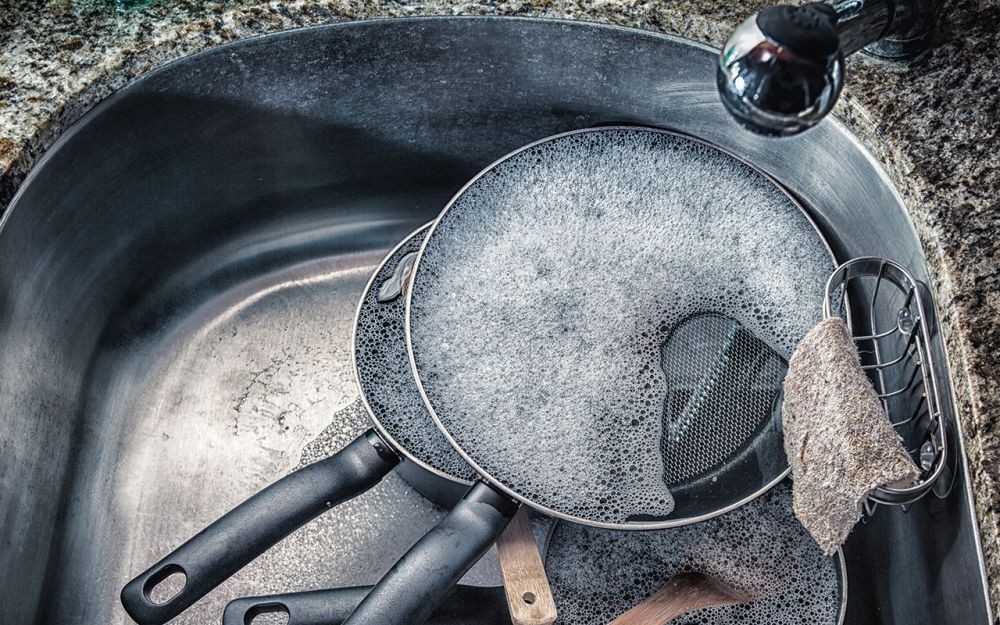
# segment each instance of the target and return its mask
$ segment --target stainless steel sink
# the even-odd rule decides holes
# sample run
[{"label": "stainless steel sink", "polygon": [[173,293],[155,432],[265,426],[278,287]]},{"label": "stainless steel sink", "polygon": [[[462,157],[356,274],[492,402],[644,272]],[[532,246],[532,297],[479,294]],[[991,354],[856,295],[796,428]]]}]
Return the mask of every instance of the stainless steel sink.
[{"label": "stainless steel sink", "polygon": [[[713,142],[766,170],[800,198],[829,239],[838,259],[868,254],[894,258],[926,282],[928,269],[905,209],[877,163],[840,124],[829,120],[801,136],[778,141],[739,130],[716,99],[714,52],[686,41],[639,31],[581,23],[487,18],[442,18],[354,23],[282,33],[221,47],[167,66],[110,97],[74,126],[42,160],[17,195],[0,229],[0,589],[3,623],[128,623],[116,599],[123,582],[224,510],[310,456],[348,441],[364,420],[355,410],[329,429],[334,414],[357,399],[349,369],[349,330],[355,300],[381,254],[436,212],[478,170],[512,149],[556,132],[608,123],[638,123],[670,128]],[[945,497],[927,497],[907,511],[882,507],[853,534],[845,549],[849,580],[848,624],[988,623],[983,574],[965,467],[960,463]],[[214,622],[233,595],[372,581],[440,512],[393,480],[298,533],[182,617],[179,622]],[[946,422],[954,427],[953,401],[946,392]],[[938,363],[945,363],[940,336],[934,335]]]}]

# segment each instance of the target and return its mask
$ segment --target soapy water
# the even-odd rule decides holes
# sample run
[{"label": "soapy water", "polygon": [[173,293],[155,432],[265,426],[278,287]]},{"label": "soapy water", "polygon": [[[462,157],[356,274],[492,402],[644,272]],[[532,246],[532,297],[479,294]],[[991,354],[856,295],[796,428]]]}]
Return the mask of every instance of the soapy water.
[{"label": "soapy water", "polygon": [[476,473],[454,449],[437,427],[422,401],[409,364],[404,327],[405,309],[405,290],[408,285],[408,268],[428,232],[427,226],[410,235],[380,266],[364,294],[356,322],[354,340],[354,354],[358,381],[371,412],[391,438],[415,459],[455,479],[471,481]]},{"label": "soapy water", "polygon": [[733,320],[784,359],[821,314],[821,294],[832,264],[829,253],[812,224],[776,185],[745,164],[713,148],[679,136],[643,129],[610,128],[560,136],[520,151],[485,172],[458,196],[430,236],[411,281],[411,348],[422,385],[444,427],[476,465],[521,496],[556,513],[592,523],[621,524],[637,518],[663,520],[673,510],[673,499],[665,480],[661,444],[667,391],[661,362],[662,332],[697,314],[713,313]]},{"label": "soapy water", "polygon": [[837,559],[824,556],[809,534],[793,516],[790,483],[784,482],[745,506],[715,518],[689,526],[667,530],[636,532],[616,531],[566,523],[558,524],[551,539],[546,567],[559,611],[559,622],[568,625],[604,625],[660,589],[675,573],[701,572],[754,598],[748,604],[701,609],[670,621],[672,625],[727,625],[731,623],[752,623],[756,625],[836,625],[840,617],[842,592],[840,567]]}]

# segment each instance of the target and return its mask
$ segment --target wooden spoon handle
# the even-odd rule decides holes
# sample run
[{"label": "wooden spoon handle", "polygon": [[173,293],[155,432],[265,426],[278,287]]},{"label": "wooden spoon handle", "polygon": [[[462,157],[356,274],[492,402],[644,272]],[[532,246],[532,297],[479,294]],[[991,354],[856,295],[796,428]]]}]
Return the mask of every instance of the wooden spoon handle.
[{"label": "wooden spoon handle", "polygon": [[751,599],[737,590],[720,585],[700,573],[682,573],[676,575],[658,591],[611,622],[610,625],[662,625],[683,614],[701,608],[742,603]]},{"label": "wooden spoon handle", "polygon": [[496,545],[512,623],[516,625],[551,625],[557,618],[556,606],[533,532],[526,508],[522,506],[498,540]]}]

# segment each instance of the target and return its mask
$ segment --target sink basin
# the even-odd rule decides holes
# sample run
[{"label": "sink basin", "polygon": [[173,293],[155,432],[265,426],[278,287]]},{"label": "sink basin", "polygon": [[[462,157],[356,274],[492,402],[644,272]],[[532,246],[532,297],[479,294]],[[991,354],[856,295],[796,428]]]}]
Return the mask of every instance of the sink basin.
[{"label": "sink basin", "polygon": [[[105,100],[61,138],[24,183],[0,229],[0,497],[0,598],[4,623],[128,624],[116,596],[124,582],[228,508],[310,456],[347,441],[364,422],[357,412],[331,432],[331,416],[357,401],[348,354],[354,302],[382,253],[435,214],[480,169],[516,147],[559,132],[607,123],[636,123],[675,129],[718,145],[763,169],[798,197],[829,240],[838,260],[864,255],[893,257],[926,283],[928,269],[904,206],[876,161],[833,119],[800,136],[777,141],[752,135],[732,123],[715,95],[714,51],[684,40],[640,31],[572,22],[485,18],[435,18],[353,23],[286,32],[217,48],[166,66]],[[959,462],[937,493],[903,509],[881,506],[851,536],[844,550],[849,582],[848,624],[989,623],[982,565],[965,466]],[[216,622],[226,601],[238,595],[373,581],[440,513],[397,481],[391,481],[300,531],[176,621]],[[944,421],[952,430],[953,458],[964,458],[948,385],[944,384]],[[942,380],[948,379],[941,337],[932,318],[933,346]]]}]

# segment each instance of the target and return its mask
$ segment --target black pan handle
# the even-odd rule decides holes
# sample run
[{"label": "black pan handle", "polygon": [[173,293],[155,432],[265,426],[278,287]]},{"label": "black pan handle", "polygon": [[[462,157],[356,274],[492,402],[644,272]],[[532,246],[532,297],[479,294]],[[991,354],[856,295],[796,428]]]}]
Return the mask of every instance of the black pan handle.
[{"label": "black pan handle", "polygon": [[[316,516],[338,504],[362,493],[377,484],[401,459],[370,429],[334,455],[297,470],[264,489],[230,511],[125,586],[121,593],[121,601],[127,613],[140,625],[162,625],[179,614],[266,550]],[[159,584],[178,572],[185,577],[182,589],[162,603],[153,602],[151,592]]]},{"label": "black pan handle", "polygon": [[[287,625],[341,625],[370,591],[371,587],[352,587],[235,599],[226,606],[223,616],[223,625],[250,625],[256,616],[269,613],[287,613]],[[432,613],[428,621],[429,625],[511,625],[505,594],[502,587],[485,587],[455,586],[445,599],[442,605]]]},{"label": "black pan handle", "polygon": [[444,519],[413,546],[378,583],[345,622],[345,625],[420,625],[426,621],[462,576],[486,551],[497,539],[519,508],[519,504],[486,482],[477,481]]},{"label": "black pan handle", "polygon": [[259,615],[273,613],[283,613],[288,615],[287,625],[338,625],[343,622],[363,599],[371,587],[351,587],[343,588],[240,598],[231,601],[225,608],[222,621],[224,625],[249,625]]}]

